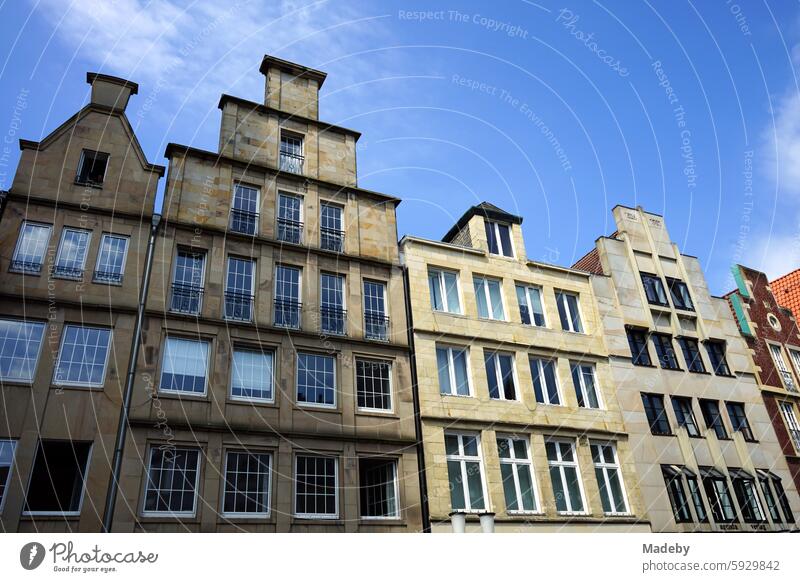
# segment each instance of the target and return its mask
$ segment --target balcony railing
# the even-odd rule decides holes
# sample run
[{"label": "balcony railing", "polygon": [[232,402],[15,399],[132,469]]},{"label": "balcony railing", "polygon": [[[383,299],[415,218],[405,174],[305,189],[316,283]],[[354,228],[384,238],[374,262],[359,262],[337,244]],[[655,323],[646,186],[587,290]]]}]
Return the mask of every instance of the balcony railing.
[{"label": "balcony railing", "polygon": [[800,430],[794,429],[790,429],[790,435],[791,437],[796,450],[800,452]]},{"label": "balcony railing", "polygon": [[787,390],[794,392],[798,391],[797,390],[792,374],[787,370],[783,370],[780,372],[785,386]]},{"label": "balcony railing", "polygon": [[253,212],[237,209],[231,209],[230,231],[250,235],[257,235],[257,230],[259,214],[257,212]]},{"label": "balcony railing", "polygon": [[383,312],[368,312],[370,311],[364,313],[365,327],[365,338],[373,340],[388,341],[389,319]]},{"label": "balcony railing", "polygon": [[303,174],[304,156],[291,152],[282,150],[280,153],[280,170],[283,171],[299,174]]},{"label": "balcony railing", "polygon": [[10,267],[12,271],[27,273],[37,274],[41,272],[42,266],[41,262],[28,261],[20,260],[12,260]]},{"label": "balcony railing", "polygon": [[275,299],[275,316],[274,318],[275,326],[296,329],[300,328],[301,303],[293,300],[283,299]]},{"label": "balcony railing", "polygon": [[172,294],[170,306],[170,310],[177,313],[192,314],[198,314],[200,311],[203,292],[203,288],[198,286],[183,284],[173,284],[172,289]]},{"label": "balcony railing", "polygon": [[82,268],[59,265],[54,265],[52,269],[52,275],[55,277],[73,280],[82,280],[84,270]]},{"label": "balcony railing", "polygon": [[320,227],[320,245],[322,249],[342,253],[344,250],[344,239],[345,233],[341,230],[323,227]]},{"label": "balcony railing", "polygon": [[346,335],[346,310],[338,307],[322,306],[320,310],[321,322],[321,332],[336,335]]},{"label": "balcony railing", "polygon": [[301,244],[302,240],[303,223],[298,221],[282,218],[278,218],[277,222],[278,226],[278,241],[287,242],[294,244]]},{"label": "balcony railing", "polygon": [[225,291],[225,319],[241,321],[252,321],[254,297],[252,294],[230,291]]},{"label": "balcony railing", "polygon": [[121,284],[123,279],[123,274],[119,272],[115,272],[101,271],[95,270],[93,276],[93,281],[96,283]]}]

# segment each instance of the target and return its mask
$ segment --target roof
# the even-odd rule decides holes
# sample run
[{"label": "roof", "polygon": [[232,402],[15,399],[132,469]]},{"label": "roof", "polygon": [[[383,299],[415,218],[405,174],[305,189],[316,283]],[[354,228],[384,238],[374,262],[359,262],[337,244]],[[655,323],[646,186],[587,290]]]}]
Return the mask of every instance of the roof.
[{"label": "roof", "polygon": [[523,220],[521,216],[511,214],[488,202],[484,201],[477,205],[470,207],[449,230],[441,240],[447,242],[453,239],[474,216],[480,215],[487,219],[514,224],[522,224]]},{"label": "roof", "polygon": [[259,71],[263,74],[266,75],[269,68],[277,68],[293,75],[299,78],[306,78],[316,80],[321,88],[328,74],[321,71],[292,62],[288,61],[269,55],[264,55]]},{"label": "roof", "polygon": [[101,73],[87,72],[86,80],[88,84],[93,84],[95,80],[102,81],[122,86],[122,87],[129,88],[131,95],[136,95],[138,92],[138,84],[134,82],[118,77],[102,74]]},{"label": "roof", "polygon": [[572,265],[573,269],[584,271],[595,274],[604,274],[598,250],[594,248]]},{"label": "roof", "polygon": [[770,284],[774,297],[779,304],[791,310],[798,321],[800,321],[800,269],[797,269],[774,280]]}]

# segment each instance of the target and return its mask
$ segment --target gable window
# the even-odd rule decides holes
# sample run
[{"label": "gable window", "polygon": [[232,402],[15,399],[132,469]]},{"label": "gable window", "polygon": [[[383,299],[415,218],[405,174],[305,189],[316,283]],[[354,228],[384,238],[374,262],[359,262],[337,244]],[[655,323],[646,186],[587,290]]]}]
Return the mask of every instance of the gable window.
[{"label": "gable window", "polygon": [[723,422],[719,407],[719,403],[715,400],[699,399],[700,408],[707,428],[713,430],[716,435],[719,439],[725,440],[729,438]]},{"label": "gable window", "polygon": [[562,514],[585,513],[585,506],[583,492],[574,443],[569,441],[558,441],[552,440],[546,442],[546,451],[549,469],[557,511]]},{"label": "gable window", "polygon": [[484,356],[489,392],[490,397],[494,399],[507,400],[516,400],[517,398],[513,366],[514,367],[513,355],[505,353],[491,352],[485,349]]},{"label": "gable window", "polygon": [[345,233],[343,227],[343,208],[334,204],[322,203],[320,207],[320,248],[339,253],[344,253],[344,239]]},{"label": "gable window", "polygon": [[469,380],[468,363],[468,348],[462,347],[436,346],[436,352],[440,393],[446,395],[471,396]]},{"label": "gable window", "polygon": [[683,310],[694,311],[693,303],[687,286],[684,282],[677,279],[667,277],[667,283],[674,308]]},{"label": "gable window", "polygon": [[227,451],[225,459],[223,501],[222,513],[227,516],[266,517],[270,512],[270,481],[271,455],[267,453],[255,453],[240,451]]},{"label": "gable window", "polygon": [[78,386],[101,387],[104,383],[112,331],[107,328],[100,328],[77,325],[66,325],[63,332],[59,354],[55,369],[53,382],[57,385],[66,386]]},{"label": "gable window", "polygon": [[793,376],[783,356],[783,352],[780,345],[773,344],[769,343],[768,346],[774,362],[779,372],[782,383],[786,390],[795,392],[797,391]]},{"label": "gable window", "polygon": [[233,353],[231,387],[231,398],[239,400],[270,402],[274,402],[274,352],[235,348]]},{"label": "gable window", "polygon": [[383,412],[392,410],[391,362],[378,360],[356,359],[356,375],[357,401],[359,409],[364,410],[382,411]]},{"label": "gable window", "polygon": [[336,388],[335,357],[306,353],[297,353],[297,402],[306,404],[331,408],[336,407]]},{"label": "gable window", "polygon": [[562,291],[556,291],[556,299],[562,330],[579,333],[583,333],[584,331],[580,316],[578,295]]},{"label": "gable window", "polygon": [[473,275],[473,281],[479,317],[484,318],[498,320],[505,320],[501,288],[501,281],[481,276]]},{"label": "gable window", "polygon": [[55,263],[53,267],[53,276],[67,279],[80,280],[83,276],[90,238],[90,231],[71,228],[64,228]]},{"label": "gable window", "polygon": [[461,310],[458,285],[459,273],[444,270],[432,268],[428,270],[428,278],[431,301],[431,308],[435,311],[445,312],[457,314],[461,314]]},{"label": "gable window", "polygon": [[779,403],[779,406],[792,442],[796,450],[800,455],[800,423],[795,412],[795,406],[790,402],[784,401]]},{"label": "gable window", "polygon": [[788,501],[785,491],[783,487],[781,478],[770,471],[761,469],[755,469],[771,515],[774,522],[781,523],[780,513],[776,504],[776,498],[783,513],[784,520],[788,523],[795,523],[795,518]]},{"label": "gable window", "polygon": [[486,497],[482,458],[480,451],[480,437],[476,435],[453,433],[445,433],[445,448],[451,497],[451,506],[453,510],[475,511],[486,509]]},{"label": "gable window", "polygon": [[76,515],[80,513],[86,475],[87,474],[92,443],[88,442],[53,440],[41,440],[38,445],[32,468],[23,512],[29,514],[53,514]]},{"label": "gable window", "polygon": [[397,461],[392,459],[370,458],[359,458],[359,481],[360,503],[360,516],[365,519],[388,519],[401,517],[399,513],[397,474]]},{"label": "gable window", "polygon": [[557,378],[555,361],[546,359],[530,357],[529,361],[531,373],[533,379],[534,393],[537,402],[542,404],[557,405],[562,405]]},{"label": "gable window", "polygon": [[516,285],[516,291],[522,324],[533,325],[538,327],[542,327],[546,326],[545,318],[542,300],[542,295],[541,288],[529,286]]},{"label": "gable window", "polygon": [[692,405],[692,399],[689,397],[672,396],[672,404],[678,426],[686,428],[688,435],[694,437],[700,436],[699,430],[694,413]]},{"label": "gable window", "polygon": [[484,223],[488,246],[490,254],[500,255],[510,257],[514,256],[511,238],[511,227],[506,224],[485,220]]},{"label": "gable window", "polygon": [[344,290],[345,288],[345,279],[343,275],[328,273],[321,273],[320,278],[320,288],[321,292],[320,305],[321,331],[326,334],[339,335],[345,335],[346,331],[346,316]]},{"label": "gable window", "polygon": [[11,271],[24,273],[37,274],[41,272],[45,254],[50,237],[52,226],[25,221],[21,227],[10,267]]},{"label": "gable window", "polygon": [[206,395],[208,351],[209,346],[207,341],[186,339],[174,337],[167,337],[165,342],[159,390],[165,392],[187,393],[197,395]]},{"label": "gable window", "polygon": [[652,333],[651,335],[652,341],[656,350],[658,360],[662,369],[669,369],[678,370],[679,368],[677,358],[673,348],[671,336],[666,334]]},{"label": "gable window", "polygon": [[10,482],[10,478],[15,456],[16,441],[8,439],[0,439],[0,511],[3,508],[6,491]]},{"label": "gable window", "polygon": [[225,290],[225,319],[248,322],[253,320],[253,311],[255,280],[255,261],[243,258],[229,257]]},{"label": "gable window", "polygon": [[657,394],[641,393],[644,408],[652,435],[670,435],[672,434],[668,418],[664,406],[663,395]]},{"label": "gable window", "polygon": [[628,341],[631,352],[633,365],[646,366],[652,366],[651,358],[649,353],[646,330],[635,328],[628,328],[627,332]]},{"label": "gable window", "polygon": [[573,382],[579,407],[588,408],[601,408],[602,404],[596,382],[595,366],[592,364],[583,364],[571,362],[570,365]]},{"label": "gable window", "polygon": [[712,369],[716,375],[725,376],[730,376],[732,375],[728,366],[725,355],[725,342],[721,341],[709,340],[705,342],[707,351],[711,364]]},{"label": "gable window", "polygon": [[174,516],[191,516],[195,514],[199,476],[200,450],[192,448],[173,448],[152,446],[150,451],[143,510],[143,514],[166,514]]},{"label": "gable window", "polygon": [[274,326],[295,329],[299,329],[301,308],[300,296],[301,272],[299,268],[282,265],[277,265],[275,271]]},{"label": "gable window", "polygon": [[295,515],[299,517],[323,519],[338,517],[338,463],[336,458],[327,456],[298,455],[295,460]]},{"label": "gable window", "polygon": [[45,327],[45,323],[41,322],[9,319],[0,319],[0,380],[4,382],[16,382],[29,383],[33,381],[37,365]]},{"label": "gable window", "polygon": [[704,363],[701,356],[698,343],[696,339],[687,337],[681,337],[677,339],[681,348],[688,371],[696,373],[705,373],[706,371]]},{"label": "gable window", "polygon": [[715,521],[719,523],[729,523],[737,520],[737,515],[729,492],[727,478],[719,471],[711,467],[700,467],[701,475],[706,495],[711,505],[711,511]]},{"label": "gable window", "polygon": [[389,318],[387,314],[386,295],[386,283],[375,281],[364,280],[363,284],[364,302],[364,332],[367,339],[383,341],[388,341],[389,335]]},{"label": "gable window", "polygon": [[100,186],[103,184],[107,168],[109,158],[109,154],[90,150],[83,150],[81,156],[75,180],[78,184],[94,186]]},{"label": "gable window", "polygon": [[277,237],[279,241],[295,244],[302,244],[303,223],[302,200],[300,197],[284,193],[279,193],[278,200]]},{"label": "gable window", "polygon": [[539,510],[532,470],[528,439],[502,436],[497,438],[497,444],[507,513],[535,512]]},{"label": "gable window", "polygon": [[755,442],[754,436],[745,413],[745,408],[744,403],[738,402],[726,402],[726,406],[731,425],[734,432],[740,432],[745,440],[749,442]]},{"label": "gable window", "polygon": [[755,483],[753,476],[741,469],[734,469],[730,469],[734,492],[742,513],[743,520],[748,523],[762,523],[767,521],[759,499]]},{"label": "gable window", "polygon": [[648,303],[661,306],[669,306],[664,286],[660,277],[654,274],[646,273],[640,273]]},{"label": "gable window", "polygon": [[196,251],[179,249],[177,253],[173,278],[172,293],[170,308],[173,312],[188,314],[199,314],[201,309],[204,280],[205,253]]},{"label": "gable window", "polygon": [[304,157],[303,152],[303,138],[298,135],[281,132],[280,151],[280,162],[279,164],[280,170],[297,174],[301,174],[303,170]]},{"label": "gable window", "polygon": [[103,234],[101,241],[96,263],[93,279],[94,283],[120,284],[122,283],[126,260],[129,237],[107,234]]},{"label": "gable window", "polygon": [[616,449],[614,443],[592,443],[590,447],[602,505],[604,513],[608,515],[621,515],[629,513]]},{"label": "gable window", "polygon": [[231,231],[249,235],[256,235],[258,231],[259,211],[259,189],[239,183],[235,184],[231,209],[230,226]]},{"label": "gable window", "polygon": [[682,478],[682,469],[675,465],[662,465],[662,475],[665,481],[667,491],[674,517],[676,523],[685,523],[692,522],[692,517],[688,500],[685,491]]}]

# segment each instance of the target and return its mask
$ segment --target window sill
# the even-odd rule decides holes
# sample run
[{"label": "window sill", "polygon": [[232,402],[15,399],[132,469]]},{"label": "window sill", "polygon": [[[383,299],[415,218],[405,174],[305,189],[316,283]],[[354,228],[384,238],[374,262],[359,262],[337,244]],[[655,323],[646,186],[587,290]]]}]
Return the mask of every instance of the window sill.
[{"label": "window sill", "polygon": [[679,367],[668,367],[660,366],[660,369],[669,371],[678,372],[683,372],[686,371]]},{"label": "window sill", "polygon": [[25,276],[40,277],[42,273],[41,269],[38,271],[27,271],[20,269],[9,269],[9,273],[15,274],[19,274]]},{"label": "window sill", "polygon": [[75,180],[74,185],[85,187],[89,187],[89,188],[101,190],[103,189],[102,183],[100,183],[85,181]]},{"label": "window sill", "polygon": [[21,517],[33,520],[44,519],[60,520],[69,519],[78,519],[80,516],[80,511],[61,512],[57,511],[24,511],[20,513]]},{"label": "window sill", "polygon": [[707,371],[703,370],[694,370],[688,369],[687,371],[690,373],[694,374],[711,376],[711,373]]},{"label": "window sill", "polygon": [[360,416],[380,418],[384,418],[397,419],[399,418],[394,410],[368,409],[357,408],[356,414]]},{"label": "window sill", "polygon": [[168,391],[157,389],[154,393],[160,398],[165,398],[177,400],[188,400],[202,402],[208,402],[208,397],[206,393],[200,394],[176,392],[174,391]]},{"label": "window sill", "polygon": [[650,364],[638,363],[634,361],[632,361],[632,365],[639,367],[655,369],[658,367],[653,364]]},{"label": "window sill", "polygon": [[651,430],[651,436],[669,437],[673,437],[676,436],[675,433],[653,433]]},{"label": "window sill", "polygon": [[180,513],[161,512],[157,513],[141,513],[138,519],[145,523],[157,523],[167,521],[172,521],[193,522],[200,523],[199,518],[193,513]]},{"label": "window sill", "polygon": [[254,400],[243,398],[238,398],[228,397],[226,400],[226,405],[239,405],[254,406],[266,408],[277,408],[280,406],[274,401],[266,401]]},{"label": "window sill", "polygon": [[100,392],[104,391],[104,385],[90,385],[68,384],[59,384],[51,383],[50,388],[61,391],[68,390]]},{"label": "window sill", "polygon": [[340,412],[337,405],[326,405],[310,403],[296,402],[296,408],[302,410],[314,410],[326,412]]},{"label": "window sill", "polygon": [[543,511],[507,511],[506,513],[508,517],[513,518],[523,518],[540,516],[544,516],[547,514]]},{"label": "window sill", "polygon": [[275,522],[270,518],[272,517],[270,513],[264,514],[228,514],[222,513],[217,520],[217,524],[241,523],[264,523]]},{"label": "window sill", "polygon": [[444,397],[465,398],[474,398],[476,397],[471,394],[461,394],[441,393],[440,391],[440,396],[444,398]]},{"label": "window sill", "polygon": [[557,515],[564,517],[588,517],[592,515],[591,512],[581,511],[557,511]]},{"label": "window sill", "polygon": [[464,314],[434,309],[432,307],[432,313],[436,315],[442,315],[449,316],[461,319],[468,319],[468,316]]}]

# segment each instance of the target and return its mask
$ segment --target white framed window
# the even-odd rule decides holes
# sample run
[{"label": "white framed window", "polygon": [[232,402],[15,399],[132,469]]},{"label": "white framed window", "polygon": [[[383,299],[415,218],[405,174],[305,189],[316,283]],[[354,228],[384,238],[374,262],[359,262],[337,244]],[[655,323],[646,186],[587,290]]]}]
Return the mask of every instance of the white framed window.
[{"label": "white framed window", "polygon": [[385,282],[372,280],[364,280],[363,282],[365,337],[372,340],[387,341],[389,338],[389,320],[387,308],[386,292],[387,290]]},{"label": "white framed window", "polygon": [[794,378],[783,356],[783,352],[780,345],[770,343],[768,346],[781,380],[785,388],[790,391],[797,391]]},{"label": "white framed window", "polygon": [[74,279],[78,280],[82,278],[85,266],[91,235],[90,231],[80,229],[64,227],[56,258],[55,264],[53,268],[53,275],[62,278]]},{"label": "white framed window", "polygon": [[151,446],[145,488],[143,510],[144,515],[166,514],[172,516],[195,516],[196,506],[200,475],[200,450],[193,448],[183,448]]},{"label": "white framed window", "polygon": [[274,352],[242,348],[235,348],[233,352],[231,386],[231,397],[235,400],[241,400],[274,403]]},{"label": "white framed window", "polygon": [[798,420],[793,403],[787,401],[783,401],[779,403],[781,411],[793,444],[796,451],[800,454],[800,423]]},{"label": "white framed window", "polygon": [[224,315],[226,319],[238,321],[249,322],[253,320],[253,310],[255,286],[255,260],[237,257],[228,257],[225,289]]},{"label": "white framed window", "polygon": [[603,510],[606,515],[624,515],[629,513],[625,490],[615,444],[611,443],[591,443],[590,447]]},{"label": "white framed window", "polygon": [[167,337],[165,341],[159,390],[161,392],[192,394],[202,396],[206,395],[207,386],[209,342],[204,340],[198,340],[175,337]]},{"label": "white framed window", "polygon": [[791,347],[787,347],[794,369],[795,373],[800,377],[800,351]]},{"label": "white framed window", "polygon": [[103,184],[110,155],[107,153],[83,149],[81,155],[75,180],[77,184],[82,184],[92,186],[100,186]]},{"label": "white framed window", "polygon": [[487,496],[479,435],[445,432],[445,447],[451,496],[451,506],[453,510],[478,511],[487,509]]},{"label": "white framed window", "polygon": [[392,412],[392,365],[390,361],[357,358],[356,363],[356,375],[357,401],[359,410],[369,411]]},{"label": "white framed window", "polygon": [[40,274],[52,229],[51,225],[42,224],[24,221],[21,226],[10,269],[15,272]]},{"label": "white framed window", "polygon": [[279,193],[278,200],[278,207],[277,228],[278,240],[294,244],[301,244],[303,239],[303,201],[301,197],[286,193]]},{"label": "white framed window", "polygon": [[397,473],[397,461],[393,459],[373,458],[360,457],[359,462],[360,515],[362,519],[396,519],[400,517],[399,504],[399,495]]},{"label": "white framed window", "polygon": [[510,225],[487,220],[484,221],[488,247],[491,254],[500,255],[508,257],[513,257],[514,253],[511,235],[511,227]]},{"label": "white framed window", "polygon": [[580,312],[578,295],[562,291],[556,291],[556,299],[561,325],[563,330],[577,333],[584,333],[584,330]]},{"label": "white framed window", "polygon": [[557,364],[555,360],[533,357],[529,357],[529,363],[533,382],[535,399],[539,404],[556,405],[562,405],[562,399],[557,374]]},{"label": "white framed window", "polygon": [[103,234],[101,240],[96,262],[93,280],[96,283],[118,284],[122,283],[126,262],[129,238],[130,237],[110,234]]},{"label": "white framed window", "polygon": [[546,322],[542,298],[542,292],[541,287],[520,285],[515,285],[520,314],[521,322],[526,325],[531,325],[539,327],[546,327]]},{"label": "white framed window", "polygon": [[502,298],[502,281],[477,275],[473,275],[474,288],[478,310],[479,317],[484,318],[498,320],[505,320],[505,316]]},{"label": "white framed window", "polygon": [[514,358],[512,354],[507,353],[484,350],[484,356],[488,387],[490,397],[494,399],[505,400],[518,400],[514,364]]},{"label": "white framed window", "polygon": [[579,407],[599,409],[603,406],[602,401],[596,380],[596,372],[594,364],[585,364],[574,362],[570,362],[571,373]]},{"label": "white framed window", "polygon": [[533,513],[539,511],[539,505],[529,448],[529,439],[510,436],[498,436],[497,442],[501,473],[507,513]]},{"label": "white framed window", "polygon": [[550,475],[558,513],[565,514],[582,514],[587,513],[583,488],[574,441],[548,440],[546,444],[546,450]]},{"label": "white framed window", "polygon": [[468,396],[472,395],[469,372],[469,348],[461,347],[438,345],[436,349],[440,395]]},{"label": "white framed window", "polygon": [[0,380],[7,382],[31,383],[35,375],[41,348],[45,327],[45,322],[17,320],[13,319],[0,319]]},{"label": "white framed window", "polygon": [[41,440],[38,445],[30,475],[23,511],[24,515],[52,515],[75,516],[80,515],[84,494],[86,474],[88,470],[92,448],[92,442],[60,440]]},{"label": "white framed window", "polygon": [[298,404],[330,408],[336,408],[336,359],[332,356],[298,352],[297,357],[297,389],[296,396]]},{"label": "white framed window", "polygon": [[285,132],[282,131],[280,145],[280,170],[293,173],[300,174],[303,172],[304,159],[303,148],[303,137],[299,135]]},{"label": "white framed window", "polygon": [[343,208],[337,205],[323,202],[320,206],[320,245],[322,249],[340,253],[344,252],[344,239],[345,233],[343,225]]},{"label": "white framed window", "polygon": [[170,311],[188,314],[199,314],[201,309],[204,283],[204,272],[206,253],[202,251],[198,251],[187,249],[177,249],[173,276],[172,295],[170,306]]},{"label": "white framed window", "polygon": [[65,325],[61,340],[61,344],[53,378],[53,383],[60,386],[75,386],[100,387],[104,384],[112,334],[111,329],[76,325]]},{"label": "white framed window", "polygon": [[231,218],[230,227],[232,231],[244,234],[254,235],[258,234],[259,211],[259,203],[260,193],[258,188],[238,183],[234,184],[234,190],[231,209]]},{"label": "white framed window", "polygon": [[459,291],[459,276],[457,272],[440,269],[429,268],[428,273],[428,278],[432,310],[437,311],[458,314],[462,314]]},{"label": "white framed window", "polygon": [[270,500],[272,455],[268,453],[260,453],[245,451],[227,451],[225,456],[224,483],[222,510],[223,515],[230,517],[268,517],[270,513]]},{"label": "white framed window", "polygon": [[8,487],[14,463],[16,446],[16,440],[8,439],[0,439],[0,511],[4,508],[5,493]]},{"label": "white framed window", "polygon": [[299,329],[301,322],[301,290],[302,274],[301,269],[285,265],[277,265],[275,272],[275,301],[274,326],[295,329]]},{"label": "white framed window", "polygon": [[298,455],[295,458],[295,494],[294,513],[296,517],[318,519],[334,519],[338,517],[339,511],[338,484],[338,459],[330,456]]},{"label": "white framed window", "polygon": [[344,275],[322,272],[320,276],[320,309],[321,331],[326,334],[341,335],[346,335],[346,314],[345,281]]}]

